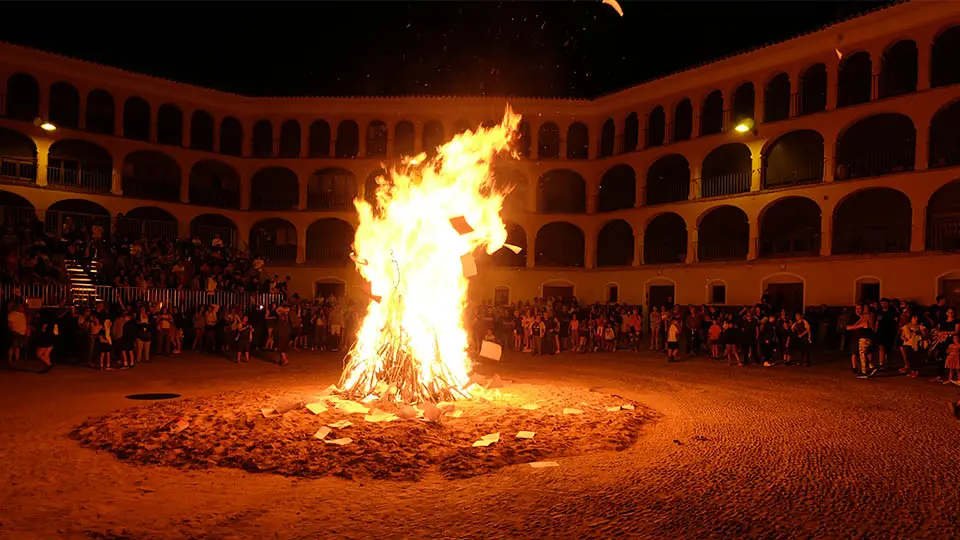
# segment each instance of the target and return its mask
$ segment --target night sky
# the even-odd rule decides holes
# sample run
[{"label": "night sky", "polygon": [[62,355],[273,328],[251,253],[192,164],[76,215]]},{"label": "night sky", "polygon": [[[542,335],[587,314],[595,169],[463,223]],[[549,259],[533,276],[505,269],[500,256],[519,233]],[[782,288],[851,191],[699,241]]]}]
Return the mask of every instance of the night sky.
[{"label": "night sky", "polygon": [[779,41],[889,2],[788,2],[771,0],[764,2],[621,1],[624,18],[598,0],[535,2],[353,2],[314,1],[255,3],[242,2],[192,3],[4,3],[0,40],[212,88],[255,96],[418,95],[479,95],[553,97],[595,97],[753,47]]}]

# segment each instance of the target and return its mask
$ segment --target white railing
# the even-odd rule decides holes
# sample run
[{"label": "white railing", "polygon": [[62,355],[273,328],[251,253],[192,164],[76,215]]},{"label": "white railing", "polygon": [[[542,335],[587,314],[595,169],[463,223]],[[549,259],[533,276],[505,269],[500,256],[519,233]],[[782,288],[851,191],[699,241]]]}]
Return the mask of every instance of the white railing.
[{"label": "white railing", "polygon": [[[237,305],[242,307],[262,305],[266,306],[272,303],[281,303],[285,298],[283,294],[275,293],[259,293],[224,291],[210,291],[178,289],[96,286],[96,297],[108,303],[117,303],[128,305],[134,302],[162,302],[164,306],[177,307],[189,309],[202,305],[216,304],[224,306]],[[68,284],[5,284],[0,289],[3,301],[14,298],[21,299],[39,298],[45,306],[70,304],[74,301],[72,286]]]}]

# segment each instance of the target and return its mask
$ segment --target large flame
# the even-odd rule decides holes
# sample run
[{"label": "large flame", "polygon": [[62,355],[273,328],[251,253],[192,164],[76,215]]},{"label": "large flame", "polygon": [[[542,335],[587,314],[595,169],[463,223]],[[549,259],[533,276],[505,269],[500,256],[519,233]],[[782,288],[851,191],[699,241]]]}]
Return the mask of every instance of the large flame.
[{"label": "large flame", "polygon": [[[407,402],[447,400],[465,396],[470,372],[466,332],[462,320],[468,281],[463,269],[463,258],[469,259],[481,247],[491,254],[502,247],[508,236],[500,214],[507,191],[495,186],[491,168],[495,156],[508,150],[520,119],[508,106],[500,125],[461,134],[439,149],[436,157],[428,159],[425,154],[406,159],[402,167],[389,171],[388,176],[378,180],[375,206],[360,200],[355,202],[359,215],[354,256],[359,272],[370,284],[373,300],[369,306],[356,342],[348,354],[339,387],[356,397],[390,399]],[[473,230],[462,235],[453,225],[463,217]]]}]

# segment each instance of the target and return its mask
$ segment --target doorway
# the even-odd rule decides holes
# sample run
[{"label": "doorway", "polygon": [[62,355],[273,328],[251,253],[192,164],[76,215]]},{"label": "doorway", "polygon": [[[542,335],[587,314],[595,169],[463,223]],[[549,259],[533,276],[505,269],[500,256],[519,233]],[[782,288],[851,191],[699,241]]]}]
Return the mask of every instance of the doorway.
[{"label": "doorway", "polygon": [[607,303],[617,303],[619,300],[619,287],[616,285],[607,285],[607,297],[606,299]]},{"label": "doorway", "polygon": [[315,298],[323,297],[328,299],[331,295],[337,298],[343,298],[345,291],[345,284],[340,281],[331,281],[322,280],[315,282]]},{"label": "doorway", "polygon": [[946,297],[947,301],[947,305],[952,306],[960,305],[960,279],[941,279],[940,284],[940,294]]},{"label": "doorway", "polygon": [[858,302],[867,304],[879,301],[881,297],[880,290],[880,283],[876,282],[862,282],[859,284],[858,297]]},{"label": "doorway", "polygon": [[555,297],[565,303],[572,301],[574,294],[574,286],[568,286],[542,285],[542,298],[547,299],[551,297]]},{"label": "doorway", "polygon": [[804,296],[804,283],[771,283],[766,286],[770,296],[770,302],[775,310],[783,309],[790,313],[802,312],[804,308],[803,302]]},{"label": "doorway", "polygon": [[675,285],[651,285],[648,289],[648,302],[650,307],[664,307],[668,309],[672,309],[675,303]]}]

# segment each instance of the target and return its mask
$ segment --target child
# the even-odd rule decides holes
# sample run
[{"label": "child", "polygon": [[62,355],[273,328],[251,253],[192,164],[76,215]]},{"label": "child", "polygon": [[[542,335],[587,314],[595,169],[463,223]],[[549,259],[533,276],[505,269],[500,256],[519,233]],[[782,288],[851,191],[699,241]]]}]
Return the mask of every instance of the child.
[{"label": "child", "polygon": [[668,362],[673,362],[677,361],[677,353],[679,349],[679,343],[680,327],[679,322],[675,319],[670,321],[668,330],[667,331],[667,340]]},{"label": "child", "polygon": [[248,363],[250,356],[250,344],[252,340],[253,332],[253,328],[250,324],[247,316],[243,316],[235,338],[237,347],[237,363]]},{"label": "child", "polygon": [[613,352],[616,350],[616,346],[615,341],[616,335],[613,328],[611,324],[607,324],[603,332],[604,345],[604,349],[609,352]]},{"label": "child", "polygon": [[960,335],[954,335],[952,338],[952,342],[947,349],[947,357],[945,365],[945,369],[947,372],[947,378],[944,384],[952,382],[955,384],[960,385],[960,375],[957,374],[960,372]]},{"label": "child", "polygon": [[720,357],[720,341],[723,329],[721,327],[717,319],[714,317],[708,331],[708,337],[711,350],[711,356],[713,360],[718,360]]},{"label": "child", "polygon": [[113,322],[106,318],[98,334],[99,347],[99,368],[102,370],[107,371],[111,370],[110,363],[112,350],[113,348],[111,327]]},{"label": "child", "polygon": [[483,340],[489,342],[496,342],[496,337],[494,334],[493,330],[488,328]]}]

